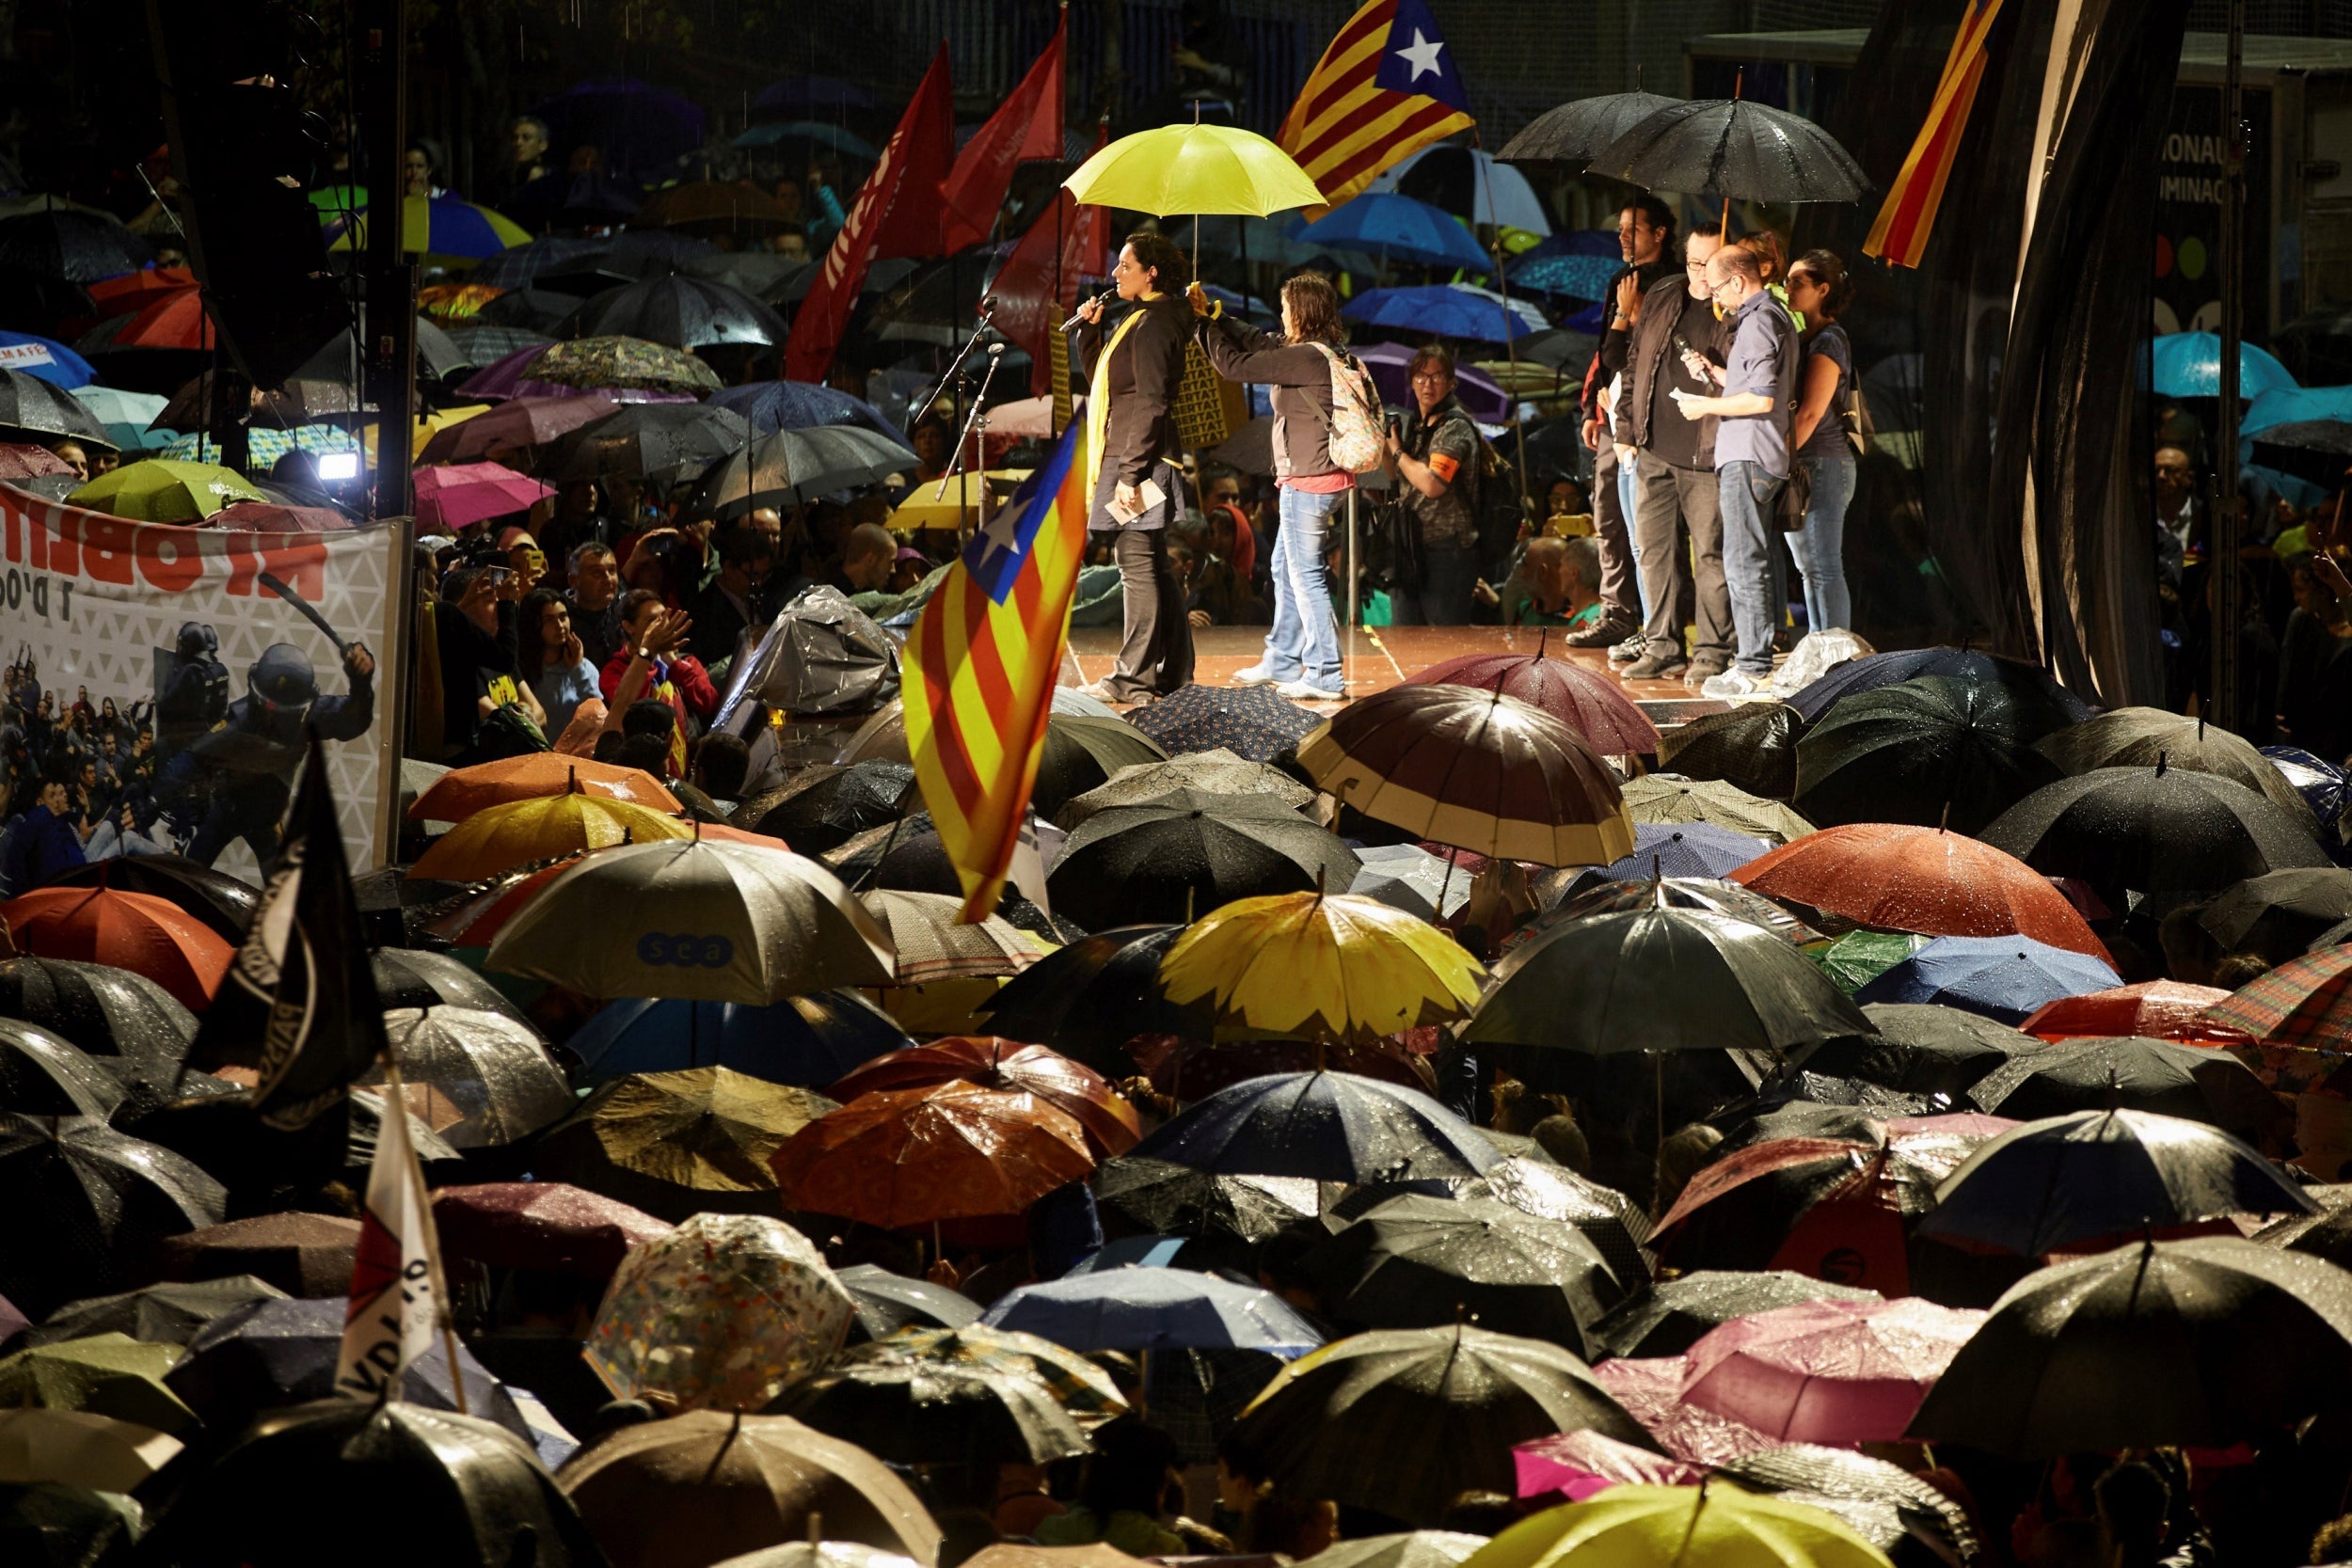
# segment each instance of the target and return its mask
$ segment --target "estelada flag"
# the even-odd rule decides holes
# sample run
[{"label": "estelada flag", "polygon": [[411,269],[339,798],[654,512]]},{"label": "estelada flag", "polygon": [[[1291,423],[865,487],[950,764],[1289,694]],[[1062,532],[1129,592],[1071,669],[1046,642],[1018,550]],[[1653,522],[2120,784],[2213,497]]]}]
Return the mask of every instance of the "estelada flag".
[{"label": "estelada flag", "polygon": [[786,352],[786,378],[798,381],[822,382],[843,337],[866,274],[874,259],[897,256],[927,256],[938,253],[940,187],[953,161],[953,107],[947,51],[943,43],[825,256],[818,274],[794,316]]},{"label": "estelada flag", "polygon": [[1348,20],[1311,72],[1275,139],[1312,180],[1333,207],[1365,189],[1380,173],[1422,148],[1473,124],[1468,96],[1452,54],[1423,0],[1372,0]]},{"label": "estelada flag", "polygon": [[1923,125],[1887,194],[1863,247],[1865,253],[1902,266],[1917,267],[1932,230],[1944,191],[1962,142],[1988,58],[1987,40],[2003,1],[1992,0],[1981,6],[1971,0],[1960,24]]},{"label": "estelada flag", "polygon": [[1085,423],[1074,422],[1047,459],[966,545],[923,611],[904,651],[905,729],[914,768],[941,842],[966,895],[961,919],[976,922],[993,912],[1013,863],[1027,812],[1087,539]]},{"label": "estelada flag", "polygon": [[1017,165],[1024,160],[1060,160],[1063,156],[1066,40],[1068,13],[1065,8],[1053,39],[1022,80],[964,146],[941,187],[940,241],[942,253],[951,254],[989,239]]}]

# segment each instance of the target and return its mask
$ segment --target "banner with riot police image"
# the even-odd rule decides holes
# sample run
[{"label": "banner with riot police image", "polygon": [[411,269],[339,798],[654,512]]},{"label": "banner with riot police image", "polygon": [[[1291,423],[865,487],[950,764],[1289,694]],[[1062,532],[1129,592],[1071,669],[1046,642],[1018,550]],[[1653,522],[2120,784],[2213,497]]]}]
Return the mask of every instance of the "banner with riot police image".
[{"label": "banner with riot police image", "polygon": [[323,739],[350,864],[384,864],[391,847],[379,842],[397,784],[397,718],[378,661],[394,670],[400,529],[389,526],[283,535],[137,522],[53,502],[0,484],[0,657],[7,667],[0,700],[0,824],[13,823],[40,800],[69,816],[87,858],[177,852],[256,881],[277,853],[309,729]]}]

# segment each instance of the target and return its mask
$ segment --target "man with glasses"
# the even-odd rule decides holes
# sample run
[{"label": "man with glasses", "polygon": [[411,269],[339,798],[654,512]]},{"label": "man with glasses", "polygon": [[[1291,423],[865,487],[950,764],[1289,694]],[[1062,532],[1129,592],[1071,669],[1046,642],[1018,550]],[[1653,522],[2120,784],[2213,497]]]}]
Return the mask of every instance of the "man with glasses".
[{"label": "man with glasses", "polygon": [[[1630,332],[1613,332],[1602,343],[1603,363],[1624,377],[1616,439],[1635,454],[1633,536],[1646,609],[1644,648],[1622,672],[1629,680],[1683,677],[1694,685],[1730,666],[1734,629],[1724,573],[1722,528],[1714,460],[1714,420],[1684,419],[1676,403],[1677,395],[1711,395],[1716,385],[1691,369],[1692,360],[1721,360],[1731,343],[1728,324],[1716,320],[1708,301],[1705,268],[1722,245],[1718,232],[1701,230],[1686,238],[1684,275],[1664,278],[1644,293]],[[1681,641],[1681,602],[1686,589],[1694,590],[1696,632],[1693,654],[1686,659]],[[1685,533],[1695,569],[1685,568]]]},{"label": "man with glasses", "polygon": [[[1569,646],[1614,646],[1613,657],[1627,662],[1641,656],[1645,602],[1641,598],[1630,534],[1634,504],[1634,453],[1614,437],[1615,407],[1603,413],[1603,396],[1621,397],[1624,389],[1597,346],[1585,378],[1581,401],[1584,443],[1595,452],[1592,506],[1600,558],[1601,612],[1590,626],[1565,637]],[[1614,305],[1608,332],[1620,340],[1616,361],[1623,364],[1623,341],[1638,321],[1642,295],[1656,284],[1676,275],[1674,216],[1663,201],[1647,195],[1628,203],[1619,214],[1618,233],[1624,267],[1611,278],[1602,297]]]},{"label": "man with glasses", "polygon": [[1400,483],[1397,489],[1418,541],[1419,580],[1391,585],[1393,625],[1461,626],[1469,623],[1478,574],[1476,516],[1473,508],[1483,437],[1456,396],[1456,365],[1450,351],[1438,344],[1421,349],[1407,369],[1414,400],[1400,427],[1390,431],[1383,466]]}]

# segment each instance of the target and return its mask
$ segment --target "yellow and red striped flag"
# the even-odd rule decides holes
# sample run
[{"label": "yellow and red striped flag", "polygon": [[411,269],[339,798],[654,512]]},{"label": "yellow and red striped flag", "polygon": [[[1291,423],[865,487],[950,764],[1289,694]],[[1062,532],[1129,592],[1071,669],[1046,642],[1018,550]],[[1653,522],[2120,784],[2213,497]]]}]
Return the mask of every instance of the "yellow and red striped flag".
[{"label": "yellow and red striped flag", "polygon": [[1089,510],[1084,421],[1074,422],[1054,451],[965,546],[924,610],[903,653],[904,724],[913,764],[937,833],[966,894],[962,919],[976,922],[993,912],[1011,866],[1026,816],[1086,545]]},{"label": "yellow and red striped flag", "polygon": [[1987,40],[2003,0],[1970,0],[1947,57],[1926,119],[1885,198],[1864,246],[1865,253],[1901,266],[1917,267],[1927,243],[1987,64]]},{"label": "yellow and red striped flag", "polygon": [[1474,124],[1460,73],[1423,0],[1371,0],[1345,24],[1310,75],[1275,140],[1302,167],[1333,207],[1361,192],[1383,171],[1423,147]]}]

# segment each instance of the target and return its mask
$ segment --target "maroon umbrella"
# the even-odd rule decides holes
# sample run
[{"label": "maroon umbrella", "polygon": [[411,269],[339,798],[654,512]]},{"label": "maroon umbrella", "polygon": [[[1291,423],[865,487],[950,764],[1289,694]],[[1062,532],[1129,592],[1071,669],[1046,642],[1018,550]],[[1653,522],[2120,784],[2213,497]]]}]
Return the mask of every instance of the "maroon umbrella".
[{"label": "maroon umbrella", "polygon": [[324,1298],[346,1294],[352,1283],[355,1251],[362,1227],[355,1219],[289,1211],[233,1221],[165,1239],[157,1245],[159,1270],[162,1279],[187,1282],[251,1275],[296,1297]]},{"label": "maroon umbrella", "polygon": [[1426,1092],[1434,1092],[1435,1081],[1428,1071],[1386,1041],[1368,1046],[1333,1044],[1320,1049],[1307,1041],[1272,1039],[1216,1044],[1167,1035],[1142,1035],[1125,1046],[1156,1091],[1185,1101],[1195,1101],[1250,1078],[1323,1069],[1348,1072]]},{"label": "maroon umbrella", "polygon": [[43,447],[25,443],[0,443],[0,482],[70,474],[75,472],[71,466]]},{"label": "maroon umbrella", "polygon": [[355,527],[352,519],[335,509],[264,501],[238,501],[225,507],[205,521],[204,526],[258,532],[284,534],[326,531]]},{"label": "maroon umbrella", "polygon": [[626,1204],[561,1182],[509,1182],[440,1188],[434,1195],[434,1214],[444,1253],[492,1266],[571,1274],[597,1279],[610,1279],[630,1249],[668,1234],[674,1227]]},{"label": "maroon umbrella", "polygon": [[1595,751],[1606,755],[1656,753],[1661,741],[1654,724],[1626,694],[1617,680],[1579,663],[1545,657],[1539,653],[1497,653],[1470,654],[1443,661],[1410,677],[1410,684],[1463,686],[1505,693],[1561,720],[1582,736]]},{"label": "maroon umbrella", "polygon": [[416,459],[420,465],[465,463],[503,459],[510,454],[525,460],[566,432],[617,411],[617,404],[600,392],[572,395],[516,397],[490,410],[437,431]]}]

